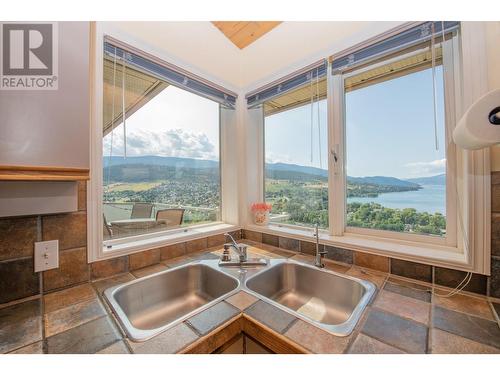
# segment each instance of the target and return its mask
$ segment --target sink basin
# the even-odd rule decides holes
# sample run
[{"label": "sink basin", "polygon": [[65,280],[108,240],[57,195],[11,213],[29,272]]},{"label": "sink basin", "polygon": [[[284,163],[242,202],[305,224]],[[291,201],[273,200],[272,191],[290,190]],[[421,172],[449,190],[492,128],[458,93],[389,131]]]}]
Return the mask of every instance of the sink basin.
[{"label": "sink basin", "polygon": [[250,291],[259,295],[266,301],[339,336],[346,336],[352,332],[364,309],[369,302],[376,289],[372,283],[362,280],[301,264],[289,260],[279,262],[271,267],[247,279],[246,288]]},{"label": "sink basin", "polygon": [[107,289],[104,294],[127,334],[134,341],[144,341],[164,331],[181,321],[209,307],[223,299],[239,287],[239,281],[235,277],[219,271],[209,262],[205,263],[201,261],[158,273],[150,276]]}]

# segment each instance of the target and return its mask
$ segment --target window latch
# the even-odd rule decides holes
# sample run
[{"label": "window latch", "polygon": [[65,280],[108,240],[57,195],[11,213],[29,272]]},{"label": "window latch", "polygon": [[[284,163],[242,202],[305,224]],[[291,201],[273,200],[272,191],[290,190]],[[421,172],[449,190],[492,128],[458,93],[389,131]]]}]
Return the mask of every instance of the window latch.
[{"label": "window latch", "polygon": [[338,159],[337,154],[335,150],[331,150],[331,153],[333,157],[334,162],[337,163],[338,161]]}]

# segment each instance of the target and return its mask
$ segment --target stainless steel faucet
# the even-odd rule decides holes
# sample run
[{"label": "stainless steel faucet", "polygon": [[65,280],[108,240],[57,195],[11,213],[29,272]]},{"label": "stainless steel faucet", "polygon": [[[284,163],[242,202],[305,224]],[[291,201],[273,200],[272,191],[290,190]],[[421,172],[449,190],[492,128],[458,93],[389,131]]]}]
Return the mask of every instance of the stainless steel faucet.
[{"label": "stainless steel faucet", "polygon": [[[232,247],[237,254],[240,262],[246,262],[247,260],[247,247],[249,247],[245,244],[238,244],[234,239],[231,234],[227,233],[223,233],[225,237],[230,239],[231,243],[226,243],[224,246],[224,250],[227,250]],[[222,261],[228,259],[224,257],[227,254],[223,254],[223,258]]]},{"label": "stainless steel faucet", "polygon": [[322,256],[326,254],[327,253],[325,250],[321,251],[319,249],[319,227],[317,223],[315,226],[315,232],[313,236],[316,238],[316,256],[314,265],[319,268],[324,268],[325,266],[322,261]]}]

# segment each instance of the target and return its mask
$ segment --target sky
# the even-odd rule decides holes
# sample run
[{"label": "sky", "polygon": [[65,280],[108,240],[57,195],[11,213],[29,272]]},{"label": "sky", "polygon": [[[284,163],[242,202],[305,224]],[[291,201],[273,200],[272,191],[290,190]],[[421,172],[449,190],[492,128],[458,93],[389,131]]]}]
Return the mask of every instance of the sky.
[{"label": "sky", "polygon": [[[437,175],[445,172],[445,152],[442,69],[438,67],[436,77],[438,97],[438,128],[439,150],[435,149],[432,85],[432,73],[430,69],[349,92],[346,96],[346,128],[347,174],[351,176],[392,176],[400,178],[410,178]],[[319,167],[320,144],[324,170],[326,155],[326,100],[320,102],[320,142],[318,138],[317,103],[313,109],[313,159],[311,163],[311,106],[309,105],[266,117],[265,136],[266,162],[280,162]]]},{"label": "sky", "polygon": [[[442,68],[437,67],[438,97],[438,128],[439,150],[435,149],[432,86],[432,73],[430,69],[346,93],[346,124],[347,174],[351,176],[392,176],[400,178],[409,178],[431,176],[445,172],[445,151],[442,74]],[[127,156],[149,155],[172,156],[214,160],[219,160],[219,104],[173,86],[169,86],[126,120],[127,136]],[[326,100],[311,104],[266,117],[265,122],[265,152],[266,162],[279,162],[327,168],[327,115]],[[123,155],[123,124],[114,129],[112,156]],[[112,135],[108,134],[104,139],[104,155],[109,156]]]},{"label": "sky", "polygon": [[[219,104],[213,101],[172,86],[168,87],[133,114],[126,120],[127,140],[127,156],[142,156],[151,155],[184,157],[211,160],[219,160]],[[112,156],[123,156],[123,123],[114,129]],[[103,151],[105,156],[110,156],[111,134],[103,138]]]}]

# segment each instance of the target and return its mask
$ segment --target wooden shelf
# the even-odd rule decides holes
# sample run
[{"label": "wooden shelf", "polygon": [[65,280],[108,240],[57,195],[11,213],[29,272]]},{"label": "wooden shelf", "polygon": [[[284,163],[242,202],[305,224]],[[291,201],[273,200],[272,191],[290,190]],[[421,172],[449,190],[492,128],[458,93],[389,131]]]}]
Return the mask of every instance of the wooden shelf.
[{"label": "wooden shelf", "polygon": [[76,168],[54,167],[24,166],[10,166],[0,165],[0,181],[84,181],[89,179],[89,168]]}]

